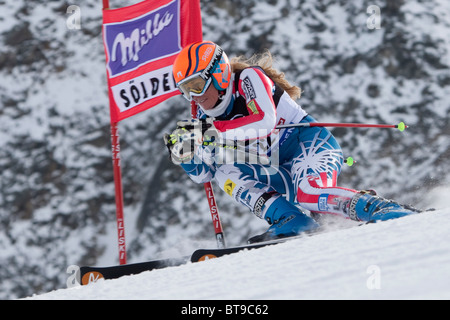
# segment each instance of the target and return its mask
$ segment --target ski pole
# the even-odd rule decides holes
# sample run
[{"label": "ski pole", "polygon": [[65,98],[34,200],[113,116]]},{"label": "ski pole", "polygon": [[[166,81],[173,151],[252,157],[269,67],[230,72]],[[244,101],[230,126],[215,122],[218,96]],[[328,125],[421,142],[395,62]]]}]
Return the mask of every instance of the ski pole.
[{"label": "ski pole", "polygon": [[[217,243],[218,248],[224,248],[226,247],[224,235],[219,215],[219,213],[211,183],[207,181],[204,185],[205,190],[209,206]],[[197,107],[193,100],[191,103],[191,112],[192,118],[196,119]]]},{"label": "ski pole", "polygon": [[402,122],[395,125],[383,124],[374,124],[352,123],[329,123],[309,122],[305,122],[307,123],[285,124],[276,126],[276,129],[281,129],[295,127],[348,127],[371,128],[395,128],[402,132],[408,127]]},{"label": "ski pole", "polygon": [[[276,126],[276,129],[280,129],[296,127],[348,127],[371,128],[395,128],[402,132],[408,127],[403,121],[395,125],[385,124],[374,124],[352,123],[324,123],[308,122],[306,123],[288,124],[280,125]],[[343,161],[349,166],[353,166],[357,162],[351,157],[349,157]]]}]

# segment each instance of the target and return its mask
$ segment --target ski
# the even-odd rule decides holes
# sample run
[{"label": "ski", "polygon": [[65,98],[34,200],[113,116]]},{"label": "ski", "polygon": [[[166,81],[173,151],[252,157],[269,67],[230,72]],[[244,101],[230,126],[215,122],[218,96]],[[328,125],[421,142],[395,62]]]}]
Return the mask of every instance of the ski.
[{"label": "ski", "polygon": [[283,238],[267,241],[250,244],[244,245],[225,248],[198,249],[194,251],[191,257],[191,262],[198,262],[216,258],[246,250],[256,249],[272,245],[283,243],[290,240],[301,238],[305,237],[305,235],[298,235],[300,236],[295,236]]},{"label": "ski", "polygon": [[174,266],[178,266],[184,264],[188,262],[190,257],[184,257],[180,258],[176,258],[156,260],[138,263],[131,264],[119,265],[107,267],[92,267],[86,266],[80,267],[80,273],[79,282],[81,285],[85,285],[96,282],[100,279],[116,279],[128,275],[138,274],[145,271],[149,271]]},{"label": "ski", "polygon": [[[300,234],[301,235],[287,237],[244,245],[232,247],[224,248],[199,249],[195,250],[191,257],[191,262],[196,262],[203,261],[220,257],[226,255],[236,253],[245,250],[257,249],[259,248],[282,243],[292,240],[297,239],[314,236],[314,235],[329,232],[319,227],[318,229]],[[352,227],[360,226],[371,223],[375,223],[372,221],[367,222],[363,222],[357,225],[349,226],[349,228]]]},{"label": "ski", "polygon": [[105,267],[92,267],[86,266],[80,267],[80,271],[79,283],[82,285],[87,285],[95,282],[101,279],[115,279],[129,275],[138,274],[145,271],[149,271],[173,266],[177,266],[185,264],[189,262],[198,262],[216,258],[241,251],[259,248],[284,242],[291,239],[302,237],[300,236],[296,236],[252,244],[225,248],[207,249],[196,249],[191,256],[179,258],[174,258],[148,261],[139,263],[120,265]]}]

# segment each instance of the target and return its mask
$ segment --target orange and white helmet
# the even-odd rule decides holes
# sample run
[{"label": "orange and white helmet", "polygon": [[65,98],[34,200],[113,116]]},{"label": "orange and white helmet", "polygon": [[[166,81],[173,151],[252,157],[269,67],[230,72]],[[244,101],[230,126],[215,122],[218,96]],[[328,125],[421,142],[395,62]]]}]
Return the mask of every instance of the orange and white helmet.
[{"label": "orange and white helmet", "polygon": [[212,82],[215,88],[220,91],[224,91],[229,87],[231,76],[231,66],[228,57],[220,46],[210,41],[203,41],[191,44],[182,49],[176,58],[173,67],[173,74],[178,88],[186,99],[191,101],[193,96],[199,96],[204,94]]}]

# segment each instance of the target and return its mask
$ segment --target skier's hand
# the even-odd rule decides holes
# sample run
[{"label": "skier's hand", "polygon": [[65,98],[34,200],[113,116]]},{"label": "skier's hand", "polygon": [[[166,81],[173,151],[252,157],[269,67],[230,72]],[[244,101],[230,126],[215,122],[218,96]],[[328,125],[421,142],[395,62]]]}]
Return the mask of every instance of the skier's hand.
[{"label": "skier's hand", "polygon": [[197,140],[194,133],[189,130],[182,128],[177,128],[170,134],[164,134],[163,138],[166,145],[169,151],[171,160],[174,164],[189,163],[193,159],[196,146],[195,140]]},{"label": "skier's hand", "polygon": [[205,142],[210,142],[214,141],[218,142],[220,136],[218,130],[214,127],[214,118],[207,118],[205,119],[195,119],[181,120],[177,122],[178,128],[183,128],[192,132],[193,132],[196,138],[196,143],[201,145]]}]

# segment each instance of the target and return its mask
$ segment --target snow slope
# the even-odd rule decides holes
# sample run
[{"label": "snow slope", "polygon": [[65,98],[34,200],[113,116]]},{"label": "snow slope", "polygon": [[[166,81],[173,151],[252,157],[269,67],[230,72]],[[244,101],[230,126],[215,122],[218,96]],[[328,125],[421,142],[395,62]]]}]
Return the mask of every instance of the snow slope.
[{"label": "snow slope", "polygon": [[[395,220],[349,228],[333,227],[329,232],[291,241],[278,245],[242,252],[217,259],[147,272],[114,280],[103,280],[87,286],[56,290],[45,294],[32,296],[26,299],[213,299],[408,299],[450,299],[450,208],[445,203],[445,207],[435,205],[438,210]],[[440,200],[444,201],[449,189],[441,191]]]}]

